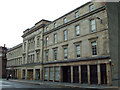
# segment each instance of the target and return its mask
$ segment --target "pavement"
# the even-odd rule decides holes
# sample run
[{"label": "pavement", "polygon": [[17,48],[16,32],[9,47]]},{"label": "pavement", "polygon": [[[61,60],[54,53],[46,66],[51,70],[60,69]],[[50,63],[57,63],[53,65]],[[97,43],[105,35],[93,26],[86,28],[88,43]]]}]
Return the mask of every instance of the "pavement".
[{"label": "pavement", "polygon": [[107,90],[105,89],[112,90],[118,90],[118,87],[113,86],[101,85],[90,85],[86,84],[72,83],[66,83],[56,82],[52,82],[48,81],[50,82],[46,81],[34,80],[22,80],[14,79],[10,79],[7,81],[21,82],[32,84],[41,85],[49,85],[54,86],[63,87],[76,88],[80,88],[93,89],[100,89],[105,90],[103,89]]}]

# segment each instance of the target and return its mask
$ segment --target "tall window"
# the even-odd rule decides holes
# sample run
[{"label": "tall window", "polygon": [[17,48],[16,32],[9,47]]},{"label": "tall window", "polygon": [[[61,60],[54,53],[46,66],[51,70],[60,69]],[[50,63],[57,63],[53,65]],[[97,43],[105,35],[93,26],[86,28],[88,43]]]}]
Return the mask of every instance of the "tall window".
[{"label": "tall window", "polygon": [[49,31],[49,29],[50,28],[46,27],[46,31]]},{"label": "tall window", "polygon": [[40,51],[37,51],[36,53],[36,55],[37,53],[36,58],[38,62],[40,58]]},{"label": "tall window", "polygon": [[48,49],[45,53],[46,61],[48,61]]},{"label": "tall window", "polygon": [[64,30],[64,40],[67,40],[67,30]]},{"label": "tall window", "polygon": [[48,68],[45,68],[45,80],[48,80]]},{"label": "tall window", "polygon": [[79,13],[77,11],[75,14],[75,18],[78,18],[79,17]]},{"label": "tall window", "polygon": [[54,34],[54,42],[56,45],[57,41],[57,34]]},{"label": "tall window", "polygon": [[77,58],[80,57],[80,45],[76,45],[76,52]]},{"label": "tall window", "polygon": [[57,50],[55,48],[54,53],[54,60],[57,60]]},{"label": "tall window", "polygon": [[64,59],[67,59],[68,57],[67,52],[68,54],[67,48],[64,48]]},{"label": "tall window", "polygon": [[26,41],[24,44],[24,51],[26,51]]},{"label": "tall window", "polygon": [[55,67],[55,81],[59,81],[59,67]]},{"label": "tall window", "polygon": [[38,36],[37,39],[37,46],[41,45],[40,44],[40,36]]},{"label": "tall window", "polygon": [[94,5],[93,4],[89,6],[89,11],[93,11],[94,9]]},{"label": "tall window", "polygon": [[92,51],[92,55],[97,55],[97,45],[96,41],[92,42],[91,41]]},{"label": "tall window", "polygon": [[56,22],[55,24],[54,22],[54,28],[58,27],[57,26]]},{"label": "tall window", "polygon": [[50,68],[50,80],[53,80],[53,68]]},{"label": "tall window", "polygon": [[48,46],[48,37],[46,37],[46,46]]},{"label": "tall window", "polygon": [[90,22],[91,28],[91,32],[95,32],[95,19],[92,19]]},{"label": "tall window", "polygon": [[67,23],[67,19],[65,17],[64,19],[64,23]]},{"label": "tall window", "polygon": [[76,32],[76,36],[79,36],[80,32],[79,30],[79,26],[78,24],[75,28]]}]

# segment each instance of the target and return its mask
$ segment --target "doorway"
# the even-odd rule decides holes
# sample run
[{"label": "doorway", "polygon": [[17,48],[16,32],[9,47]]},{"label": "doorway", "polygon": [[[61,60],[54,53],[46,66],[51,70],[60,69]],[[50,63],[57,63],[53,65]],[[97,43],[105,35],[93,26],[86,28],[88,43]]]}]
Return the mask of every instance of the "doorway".
[{"label": "doorway", "polygon": [[73,83],[79,83],[79,67],[78,66],[74,66],[73,69]]},{"label": "doorway", "polygon": [[63,75],[62,73],[63,77],[63,82],[71,82],[71,70],[70,66],[64,66],[62,67]]},{"label": "doorway", "polygon": [[33,80],[33,69],[29,69],[27,73],[28,77],[28,80]]},{"label": "doorway", "polygon": [[97,65],[90,65],[90,80],[91,84],[98,84],[98,80],[97,69]]},{"label": "doorway", "polygon": [[35,79],[38,80],[40,80],[40,69],[36,69],[36,74],[34,75],[36,75]]},{"label": "doorway", "polygon": [[102,64],[100,65],[101,77],[101,84],[107,84],[107,79],[106,68],[106,64]]},{"label": "doorway", "polygon": [[87,69],[87,65],[82,65],[81,68],[81,83],[83,84],[86,83],[84,84],[88,83],[88,76]]}]

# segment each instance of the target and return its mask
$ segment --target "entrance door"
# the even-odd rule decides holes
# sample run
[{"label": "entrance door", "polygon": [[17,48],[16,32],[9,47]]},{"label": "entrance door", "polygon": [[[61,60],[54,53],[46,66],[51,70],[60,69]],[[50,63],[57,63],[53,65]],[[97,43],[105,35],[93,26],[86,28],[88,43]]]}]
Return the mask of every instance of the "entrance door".
[{"label": "entrance door", "polygon": [[100,65],[101,77],[101,84],[107,84],[107,80],[106,69],[106,64],[102,64]]},{"label": "entrance door", "polygon": [[97,65],[91,65],[90,68],[90,80],[91,84],[98,84],[98,80],[97,69]]},{"label": "entrance door", "polygon": [[81,68],[81,83],[88,83],[88,78],[87,69],[87,65],[82,65]]},{"label": "entrance door", "polygon": [[75,83],[79,83],[79,67],[78,66],[74,66],[73,69],[73,82]]},{"label": "entrance door", "polygon": [[36,78],[34,79],[39,80],[40,80],[40,69],[36,69]]},{"label": "entrance door", "polygon": [[33,70],[31,69],[32,70],[28,70],[28,74],[26,75],[28,75],[28,79],[31,80],[33,80]]},{"label": "entrance door", "polygon": [[62,67],[63,75],[62,73],[63,77],[63,82],[71,82],[71,71],[70,66],[64,66],[66,67]]},{"label": "entrance door", "polygon": [[18,70],[18,79],[21,79],[21,70]]}]

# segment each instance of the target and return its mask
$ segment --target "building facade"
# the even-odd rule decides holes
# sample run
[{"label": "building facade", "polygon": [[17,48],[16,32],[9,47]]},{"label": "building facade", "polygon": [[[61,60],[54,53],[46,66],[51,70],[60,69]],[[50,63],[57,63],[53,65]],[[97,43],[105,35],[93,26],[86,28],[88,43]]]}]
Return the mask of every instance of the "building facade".
[{"label": "building facade", "polygon": [[6,55],[7,53],[7,49],[4,45],[4,47],[0,46],[0,78],[6,78],[7,72],[6,71],[7,59]]},{"label": "building facade", "polygon": [[9,50],[7,54],[8,62],[7,64],[9,73],[13,73],[14,78],[22,79],[37,80],[49,81],[56,82],[81,83],[79,84],[96,84],[100,85],[102,84],[111,85],[112,80],[111,79],[111,66],[110,49],[109,44],[108,21],[106,3],[104,2],[89,2],[81,6],[53,21],[52,22],[47,20],[42,20],[37,23],[31,28],[24,31],[22,36],[23,38],[23,43],[14,47]]}]

